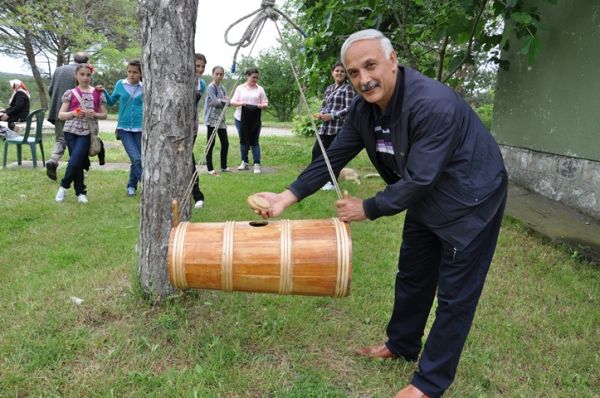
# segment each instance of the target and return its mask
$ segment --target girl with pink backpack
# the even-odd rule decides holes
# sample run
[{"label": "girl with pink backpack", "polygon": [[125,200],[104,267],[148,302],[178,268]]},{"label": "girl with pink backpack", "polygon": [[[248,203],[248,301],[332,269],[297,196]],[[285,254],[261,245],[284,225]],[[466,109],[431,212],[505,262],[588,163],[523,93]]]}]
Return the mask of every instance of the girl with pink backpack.
[{"label": "girl with pink backpack", "polygon": [[78,83],[77,87],[64,93],[62,97],[62,104],[58,115],[59,119],[65,121],[64,131],[65,139],[69,152],[69,159],[66,171],[55,198],[55,202],[65,202],[66,194],[72,182],[79,203],[88,203],[86,187],[84,183],[84,170],[89,170],[90,162],[88,158],[91,135],[98,133],[98,120],[107,118],[106,99],[102,92],[91,86],[91,77],[95,70],[91,64],[79,64],[75,71],[75,77]]}]

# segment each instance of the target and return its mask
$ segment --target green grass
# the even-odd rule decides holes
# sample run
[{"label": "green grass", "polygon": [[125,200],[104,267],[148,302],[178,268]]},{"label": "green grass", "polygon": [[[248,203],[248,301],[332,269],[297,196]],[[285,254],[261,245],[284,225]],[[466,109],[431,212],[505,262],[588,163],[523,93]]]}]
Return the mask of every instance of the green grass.
[{"label": "green grass", "polygon": [[[136,246],[139,230],[139,199],[125,197],[126,172],[90,171],[87,178],[90,203],[86,206],[77,205],[71,190],[65,204],[53,203],[57,183],[46,178],[43,169],[15,168],[0,170],[0,200],[3,209],[0,228],[0,396],[135,397],[390,397],[409,381],[415,365],[399,361],[385,362],[364,360],[351,353],[359,345],[383,342],[385,326],[392,307],[393,286],[403,215],[352,225],[353,251],[352,294],[346,298],[311,297],[193,291],[174,296],[158,307],[142,299],[136,284]],[[519,223],[505,218],[495,258],[460,365],[456,380],[446,397],[598,397],[600,389],[600,268],[577,259],[568,251],[527,232]],[[277,171],[260,175],[233,173],[216,177],[200,176],[207,207],[194,213],[195,222],[255,219],[244,203],[249,192],[282,189],[309,160],[312,140],[295,137],[263,137],[263,165]],[[319,192],[289,210],[285,216],[292,219],[326,218],[334,215],[334,192]],[[341,183],[353,196],[366,197],[384,186],[379,179],[367,179],[360,185]],[[374,171],[363,154],[350,165],[362,174]],[[109,149],[107,159],[112,162],[128,160],[119,147]],[[237,140],[233,139],[228,162],[234,167],[239,159]],[[81,305],[72,304],[70,296],[84,299]],[[45,138],[46,152],[52,148],[51,137]],[[104,133],[105,142],[113,139],[112,133]]]}]

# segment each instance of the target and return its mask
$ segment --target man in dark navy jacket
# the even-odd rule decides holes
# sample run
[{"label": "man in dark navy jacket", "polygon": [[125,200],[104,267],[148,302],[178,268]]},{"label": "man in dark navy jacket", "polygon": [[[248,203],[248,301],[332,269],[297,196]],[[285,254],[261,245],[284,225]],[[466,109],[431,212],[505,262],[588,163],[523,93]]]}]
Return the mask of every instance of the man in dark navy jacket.
[{"label": "man in dark navy jacket", "polygon": [[[420,361],[411,383],[400,391],[396,397],[440,397],[453,381],[460,357],[495,249],[506,201],[507,177],[498,145],[469,105],[457,94],[446,86],[398,63],[390,41],[375,29],[353,33],[344,44],[340,53],[348,75],[360,97],[354,100],[341,131],[326,153],[336,174],[363,149],[388,186],[368,199],[351,198],[338,200],[336,204],[338,216],[342,221],[359,221],[394,215],[407,209],[400,251],[393,312],[387,328],[388,339],[385,344],[360,348],[356,353],[373,358],[401,358]],[[264,192],[259,194],[271,204],[268,211],[257,211],[264,217],[278,216],[288,207],[317,191],[330,178],[322,155],[308,166],[286,190],[279,194]],[[438,300],[435,320],[423,348],[421,339],[436,292]]]}]

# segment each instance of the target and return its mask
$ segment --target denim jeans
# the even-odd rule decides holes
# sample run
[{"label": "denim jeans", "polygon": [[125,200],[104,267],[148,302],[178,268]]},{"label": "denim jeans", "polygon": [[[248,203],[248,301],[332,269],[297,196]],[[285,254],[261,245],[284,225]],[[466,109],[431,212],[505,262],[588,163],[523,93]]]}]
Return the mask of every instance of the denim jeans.
[{"label": "denim jeans", "polygon": [[131,163],[129,178],[127,186],[132,188],[137,189],[138,182],[141,180],[142,171],[141,154],[141,143],[142,131],[137,132],[119,129],[119,134],[124,148],[127,153]]},{"label": "denim jeans", "polygon": [[64,136],[69,153],[69,160],[65,174],[60,184],[63,188],[68,189],[73,182],[76,195],[86,194],[86,187],[84,183],[84,169],[89,169],[90,164],[88,154],[90,142],[90,135],[80,136],[68,132],[64,132]]},{"label": "denim jeans", "polygon": [[255,139],[249,146],[241,143],[241,121],[234,118],[237,131],[240,138],[240,150],[242,161],[249,163],[248,153],[250,148],[252,149],[252,153],[254,164],[261,164],[261,153],[260,149],[259,140],[261,125],[257,127],[258,131]]}]

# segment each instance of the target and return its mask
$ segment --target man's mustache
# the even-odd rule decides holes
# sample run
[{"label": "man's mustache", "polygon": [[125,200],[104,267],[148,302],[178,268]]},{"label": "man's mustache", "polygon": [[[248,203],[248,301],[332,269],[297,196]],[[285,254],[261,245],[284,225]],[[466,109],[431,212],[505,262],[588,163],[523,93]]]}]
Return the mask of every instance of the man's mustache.
[{"label": "man's mustache", "polygon": [[371,81],[366,84],[361,84],[360,89],[361,93],[362,92],[368,91],[377,87],[379,87],[379,82],[377,81]]}]

